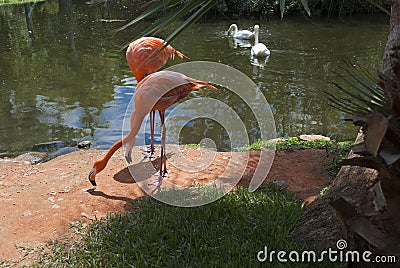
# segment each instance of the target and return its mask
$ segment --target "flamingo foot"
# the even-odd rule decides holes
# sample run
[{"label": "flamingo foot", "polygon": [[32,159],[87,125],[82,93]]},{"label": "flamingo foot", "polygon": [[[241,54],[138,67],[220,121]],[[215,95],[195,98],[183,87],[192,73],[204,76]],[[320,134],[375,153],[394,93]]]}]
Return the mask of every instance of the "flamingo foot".
[{"label": "flamingo foot", "polygon": [[156,157],[155,154],[155,147],[152,151],[151,146],[145,146],[140,149],[141,153],[143,154],[145,158],[149,158],[151,159]]},{"label": "flamingo foot", "polygon": [[157,179],[155,179],[151,181],[150,181],[149,185],[153,185],[157,187],[160,187],[162,183],[163,179],[163,177],[159,175],[157,175]]},{"label": "flamingo foot", "polygon": [[166,171],[164,172],[163,172],[162,176],[158,173],[153,175],[153,176],[157,176],[157,179],[152,180],[149,184],[150,185],[155,185],[156,187],[160,187],[162,183],[164,178],[169,177],[169,173]]},{"label": "flamingo foot", "polygon": [[170,175],[168,171],[166,169],[162,174],[162,176],[163,178],[168,177],[166,178],[170,177]]}]

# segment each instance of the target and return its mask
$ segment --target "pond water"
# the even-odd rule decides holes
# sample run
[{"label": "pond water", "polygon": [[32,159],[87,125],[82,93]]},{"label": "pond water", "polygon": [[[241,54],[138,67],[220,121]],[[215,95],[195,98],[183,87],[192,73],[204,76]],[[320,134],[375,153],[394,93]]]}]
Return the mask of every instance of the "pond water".
[{"label": "pond water", "polygon": [[[113,35],[114,31],[134,17],[136,8],[130,1],[114,1],[91,5],[81,1],[50,0],[30,5],[0,5],[0,155],[15,155],[32,149],[35,144],[57,140],[77,142],[81,140],[92,139],[94,148],[106,149],[122,136],[122,124],[126,109],[132,97],[136,83],[127,65],[122,47],[141,32],[151,22],[145,22]],[[231,22],[226,17],[222,20],[206,19],[194,25],[174,42],[173,46],[188,56],[191,61],[211,61],[226,64],[240,70],[257,84],[269,103],[274,116],[277,136],[293,136],[301,134],[323,134],[339,140],[355,138],[357,129],[350,124],[343,122],[344,114],[330,107],[323,91],[338,92],[330,82],[337,79],[335,74],[343,65],[342,60],[355,60],[375,73],[380,66],[388,31],[388,18],[376,16],[347,18],[311,19],[303,17],[293,18],[288,16],[282,20],[234,20],[243,29],[252,28],[256,23],[260,25],[260,40],[271,49],[271,56],[264,66],[255,66],[250,60],[250,48],[234,46],[225,33]],[[195,121],[183,128],[181,135],[181,143],[197,143],[205,137],[214,138],[219,148],[223,150],[229,147],[228,135],[218,123],[204,119]],[[206,94],[222,101],[237,111],[248,129],[250,141],[260,139],[255,120],[250,110],[241,104],[241,100],[224,89]],[[186,61],[177,59],[168,66]]]}]

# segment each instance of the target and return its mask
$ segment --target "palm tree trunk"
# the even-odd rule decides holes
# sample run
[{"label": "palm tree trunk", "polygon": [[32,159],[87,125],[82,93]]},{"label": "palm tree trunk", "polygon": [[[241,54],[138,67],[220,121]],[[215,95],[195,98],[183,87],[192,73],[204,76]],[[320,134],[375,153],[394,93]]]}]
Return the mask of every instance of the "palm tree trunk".
[{"label": "palm tree trunk", "polygon": [[[400,189],[399,184],[394,184],[387,180],[381,179],[382,188],[373,186],[375,192],[368,191],[378,178],[378,172],[364,167],[352,166],[343,166],[330,189],[324,196],[317,199],[308,207],[302,217],[297,235],[309,242],[315,241],[323,237],[315,237],[315,234],[324,233],[326,238],[322,247],[335,248],[335,241],[344,238],[348,243],[347,249],[361,252],[369,250],[381,255],[400,255],[400,216],[397,216],[400,206]],[[391,4],[391,13],[388,39],[383,57],[382,69],[379,73],[379,79],[378,84],[385,89],[385,94],[389,101],[390,108],[397,110],[391,113],[389,124],[396,120],[396,132],[397,130],[397,122],[400,122],[399,115],[397,107],[400,101],[400,0],[393,0]],[[376,195],[379,191],[383,195],[386,202],[383,212],[375,211],[372,202],[377,200]],[[373,263],[355,263],[348,266],[355,267],[375,267]],[[396,183],[399,178],[398,170],[390,174]],[[355,143],[360,143],[364,136],[359,134]],[[400,146],[397,142],[396,148]],[[334,209],[328,206],[331,205]]]},{"label": "palm tree trunk", "polygon": [[384,54],[382,67],[382,71],[387,74],[392,73],[394,65],[394,58],[400,58],[400,57],[395,57],[400,55],[400,0],[393,0],[391,7],[390,28],[388,38]]}]

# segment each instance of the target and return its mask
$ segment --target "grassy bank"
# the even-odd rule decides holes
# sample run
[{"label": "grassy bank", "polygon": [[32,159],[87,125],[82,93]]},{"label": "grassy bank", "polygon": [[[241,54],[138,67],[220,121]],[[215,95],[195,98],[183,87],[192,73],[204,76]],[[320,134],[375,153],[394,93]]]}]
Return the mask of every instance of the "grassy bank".
[{"label": "grassy bank", "polygon": [[276,250],[303,250],[303,245],[294,244],[293,236],[302,208],[301,203],[295,199],[294,195],[273,184],[268,184],[258,191],[251,193],[246,189],[241,187],[229,193],[219,200],[208,205],[192,208],[183,208],[170,206],[159,202],[151,198],[143,198],[133,202],[134,209],[122,215],[117,214],[111,215],[104,219],[95,221],[82,236],[83,243],[69,244],[54,243],[53,254],[44,257],[33,267],[257,267],[261,265],[257,258],[257,253],[266,246]]},{"label": "grassy bank", "polygon": [[352,141],[341,141],[341,142],[330,140],[319,140],[309,141],[301,140],[296,137],[290,137],[285,139],[281,139],[273,143],[269,141],[259,141],[247,146],[237,149],[240,151],[247,151],[249,150],[256,151],[268,148],[274,148],[278,151],[287,151],[307,149],[321,149],[326,150],[328,158],[329,159],[327,163],[329,171],[332,175],[336,175],[340,168],[341,167],[340,162],[345,159],[350,151],[350,147],[355,143]]}]

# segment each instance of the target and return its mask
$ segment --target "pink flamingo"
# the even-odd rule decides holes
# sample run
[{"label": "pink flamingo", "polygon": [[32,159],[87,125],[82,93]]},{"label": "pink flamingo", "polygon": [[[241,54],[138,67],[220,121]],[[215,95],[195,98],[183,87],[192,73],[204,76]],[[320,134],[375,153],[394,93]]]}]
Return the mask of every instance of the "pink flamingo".
[{"label": "pink flamingo", "polygon": [[128,134],[120,140],[115,143],[109,150],[104,157],[94,163],[93,167],[89,173],[88,178],[92,185],[96,187],[95,176],[105,168],[110,158],[116,150],[122,146],[122,144],[126,144],[126,148],[125,157],[128,163],[132,163],[131,152],[136,140],[136,136],[146,115],[152,111],[159,111],[162,127],[161,154],[161,162],[159,175],[155,185],[160,187],[163,177],[167,175],[165,147],[165,143],[166,129],[164,124],[165,116],[165,110],[173,104],[186,97],[191,91],[198,90],[203,86],[215,89],[215,87],[208,83],[188,77],[180,73],[169,71],[160,71],[145,77],[137,86],[134,97],[134,109],[130,118],[130,130]]},{"label": "pink flamingo", "polygon": [[[130,69],[138,82],[139,82],[146,76],[159,70],[163,66],[165,65],[168,59],[173,59],[175,54],[176,55],[181,58],[187,58],[186,56],[174,48],[170,45],[165,46],[166,42],[162,39],[154,37],[143,37],[131,42],[126,52],[126,59]],[[150,121],[151,143],[150,148],[145,149],[144,151],[150,158],[154,157],[154,126],[155,110],[150,113]]]},{"label": "pink flamingo", "polygon": [[130,69],[133,74],[138,82],[139,82],[147,75],[158,71],[161,67],[165,65],[168,59],[173,59],[175,54],[176,55],[181,58],[187,58],[186,56],[174,48],[170,45],[165,46],[165,41],[159,38],[153,37],[143,37],[131,42],[126,52],[126,59],[128,63]]}]

